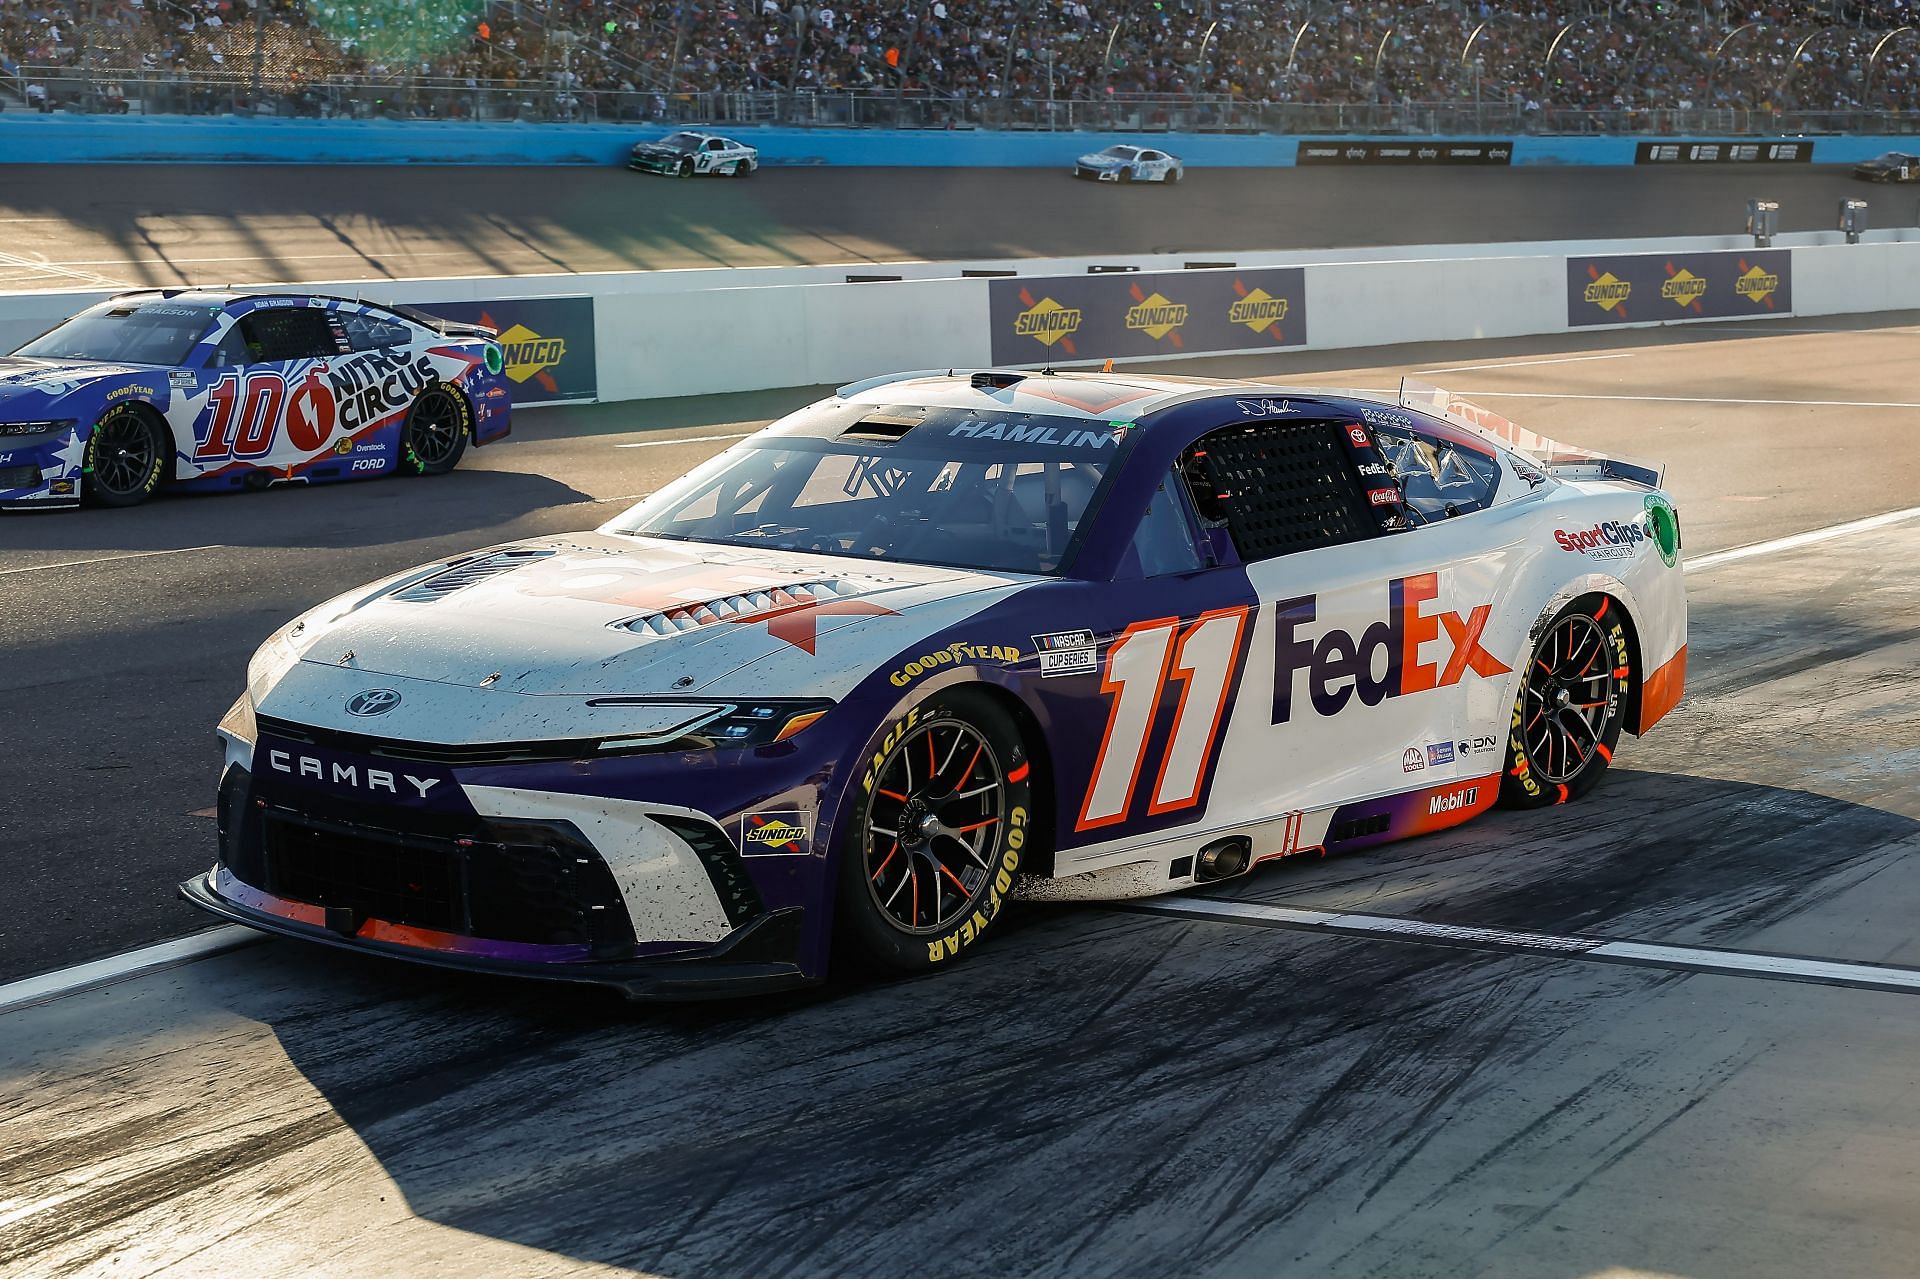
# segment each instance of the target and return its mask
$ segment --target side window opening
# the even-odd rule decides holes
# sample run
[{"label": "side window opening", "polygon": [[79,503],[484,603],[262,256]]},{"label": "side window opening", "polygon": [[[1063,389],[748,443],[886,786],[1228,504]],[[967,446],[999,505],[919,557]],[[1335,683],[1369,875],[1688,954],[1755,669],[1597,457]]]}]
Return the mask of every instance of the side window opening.
[{"label": "side window opening", "polygon": [[[1127,554],[1123,559],[1118,576],[1148,578],[1200,570],[1209,562],[1195,540],[1195,531],[1180,492],[1181,474],[1176,471],[1163,480],[1151,497]],[[1211,557],[1211,562],[1220,562],[1217,554]]]},{"label": "side window opening", "polygon": [[315,308],[284,307],[254,310],[241,317],[235,328],[241,332],[246,351],[244,362],[273,362],[323,357],[339,353],[336,341],[325,312]]},{"label": "side window opening", "polygon": [[1223,526],[1242,561],[1254,562],[1302,550],[1338,545],[1381,535],[1383,526],[1369,506],[1345,438],[1350,426],[1342,421],[1323,419],[1239,423],[1210,432],[1183,454],[1179,468],[1203,525]]},{"label": "side window opening", "polygon": [[1485,509],[1493,500],[1500,473],[1496,459],[1442,438],[1399,427],[1377,427],[1374,434],[1381,454],[1396,473],[1407,507],[1423,522],[1433,522]]}]

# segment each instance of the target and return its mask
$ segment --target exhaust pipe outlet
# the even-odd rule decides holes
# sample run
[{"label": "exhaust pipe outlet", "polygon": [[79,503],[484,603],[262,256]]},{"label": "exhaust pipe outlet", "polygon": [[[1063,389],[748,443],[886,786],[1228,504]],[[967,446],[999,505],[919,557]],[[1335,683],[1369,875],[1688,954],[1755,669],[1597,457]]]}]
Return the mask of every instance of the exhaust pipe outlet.
[{"label": "exhaust pipe outlet", "polygon": [[1250,837],[1237,835],[1217,840],[1203,847],[1197,855],[1194,864],[1194,878],[1196,882],[1210,882],[1239,875],[1247,871],[1252,862]]}]

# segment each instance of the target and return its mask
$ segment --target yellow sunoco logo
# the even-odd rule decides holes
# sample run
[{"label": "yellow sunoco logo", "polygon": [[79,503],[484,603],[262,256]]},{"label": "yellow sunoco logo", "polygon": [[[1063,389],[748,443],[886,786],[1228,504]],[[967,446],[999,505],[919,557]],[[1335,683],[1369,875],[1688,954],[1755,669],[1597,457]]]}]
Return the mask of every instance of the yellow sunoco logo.
[{"label": "yellow sunoco logo", "polygon": [[543,337],[521,324],[516,324],[499,335],[498,341],[504,352],[505,373],[516,383],[523,383],[544,370],[558,365],[564,358],[566,351],[565,339]]},{"label": "yellow sunoco logo", "polygon": [[1582,293],[1584,301],[1609,311],[1623,308],[1632,293],[1632,283],[1617,278],[1610,272],[1603,272],[1593,277]]},{"label": "yellow sunoco logo", "polygon": [[1707,280],[1695,275],[1685,268],[1681,268],[1662,283],[1661,296],[1683,307],[1693,306],[1703,297],[1707,289]]},{"label": "yellow sunoco logo", "polygon": [[1271,296],[1262,289],[1256,288],[1231,304],[1228,316],[1230,323],[1244,325],[1257,332],[1264,332],[1272,325],[1286,319],[1290,308],[1289,298]]},{"label": "yellow sunoco logo", "polygon": [[1779,288],[1780,280],[1778,274],[1766,272],[1758,266],[1751,266],[1735,280],[1735,292],[1757,304],[1766,304],[1771,294]]},{"label": "yellow sunoco logo", "polygon": [[1125,318],[1125,327],[1130,330],[1143,331],[1156,340],[1164,339],[1167,335],[1187,323],[1189,308],[1185,303],[1174,303],[1156,291],[1129,308]]},{"label": "yellow sunoco logo", "polygon": [[1015,321],[1015,331],[1018,336],[1029,337],[1048,346],[1067,338],[1081,326],[1082,313],[1079,309],[1066,307],[1049,297],[1043,297],[1040,301],[1019,314]]},{"label": "yellow sunoco logo", "polygon": [[806,827],[790,822],[773,820],[756,827],[750,827],[746,832],[747,843],[780,846],[805,840],[809,833]]}]

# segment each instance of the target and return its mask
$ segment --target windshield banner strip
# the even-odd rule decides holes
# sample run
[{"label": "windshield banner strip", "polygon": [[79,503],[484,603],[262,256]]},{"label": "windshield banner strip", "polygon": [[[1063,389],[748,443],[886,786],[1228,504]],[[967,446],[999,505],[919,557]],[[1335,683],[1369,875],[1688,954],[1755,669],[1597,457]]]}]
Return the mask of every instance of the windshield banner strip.
[{"label": "windshield banner strip", "polygon": [[1302,267],[1255,270],[1207,270],[1158,273],[1000,279],[989,281],[993,362],[1002,365],[1023,365],[1096,359],[1250,352],[1305,345],[1308,330]]}]

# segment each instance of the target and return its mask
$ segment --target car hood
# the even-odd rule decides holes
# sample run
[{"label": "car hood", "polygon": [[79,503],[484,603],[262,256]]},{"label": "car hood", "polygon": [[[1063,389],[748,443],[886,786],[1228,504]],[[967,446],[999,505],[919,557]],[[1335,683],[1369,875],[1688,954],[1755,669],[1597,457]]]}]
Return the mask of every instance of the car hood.
[{"label": "car hood", "polygon": [[685,151],[655,143],[639,143],[632,148],[631,154],[655,157],[671,157],[690,156],[696,153],[689,150]]},{"label": "car hood", "polygon": [[49,402],[80,388],[108,379],[144,375],[164,383],[164,373],[151,367],[87,360],[60,360],[0,355],[0,404],[23,400]]},{"label": "car hood", "polygon": [[[839,696],[906,648],[1034,579],[953,569],[595,533],[515,543],[404,575],[357,597],[344,597],[309,613],[283,641],[297,649],[302,683],[325,671],[396,677],[499,694],[546,696]],[[260,687],[262,711],[304,721],[298,709]]]},{"label": "car hood", "polygon": [[1078,164],[1093,168],[1118,168],[1133,163],[1132,159],[1126,159],[1095,153],[1079,157]]}]

